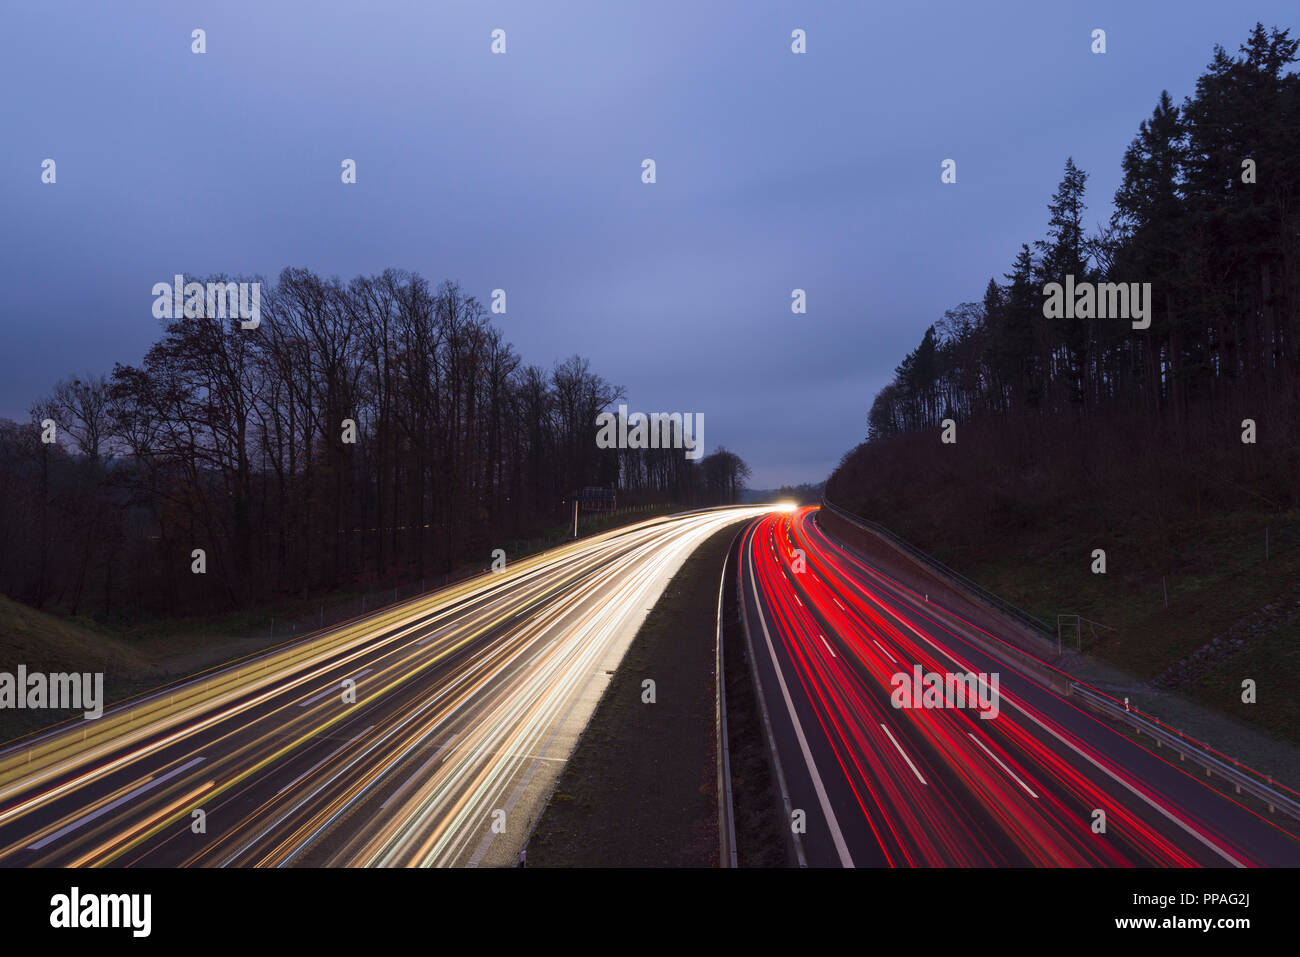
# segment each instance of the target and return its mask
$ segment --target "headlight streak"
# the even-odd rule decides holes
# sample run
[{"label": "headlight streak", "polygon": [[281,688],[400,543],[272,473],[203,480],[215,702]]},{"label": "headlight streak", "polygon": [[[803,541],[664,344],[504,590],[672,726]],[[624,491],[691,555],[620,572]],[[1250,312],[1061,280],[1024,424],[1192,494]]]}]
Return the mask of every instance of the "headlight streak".
[{"label": "headlight streak", "polygon": [[[148,698],[151,715],[128,725],[119,711],[120,733],[78,749],[79,728],[41,740],[57,758],[0,790],[0,861],[42,865],[177,864],[196,866],[286,866],[303,863],[354,866],[417,866],[503,862],[507,844],[521,841],[580,729],[659,588],[696,545],[723,525],[765,512],[752,507],[658,519],[591,538],[281,650],[251,665],[189,683],[171,708],[164,693]],[[490,833],[490,814],[500,807],[509,813],[508,841]],[[201,837],[189,832],[190,811],[202,807],[213,832]],[[341,680],[356,679],[356,704],[341,702]],[[41,842],[39,858],[26,846]]]}]

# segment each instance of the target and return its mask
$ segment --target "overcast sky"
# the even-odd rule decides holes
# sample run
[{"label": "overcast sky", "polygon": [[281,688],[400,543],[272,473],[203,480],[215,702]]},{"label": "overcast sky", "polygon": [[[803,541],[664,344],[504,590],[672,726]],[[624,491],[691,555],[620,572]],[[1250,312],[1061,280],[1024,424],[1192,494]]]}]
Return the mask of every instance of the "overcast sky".
[{"label": "overcast sky", "polygon": [[[435,284],[449,277],[486,302],[493,287],[507,290],[508,314],[496,319],[525,361],[546,366],[577,351],[628,394],[631,411],[703,412],[709,450],[722,443],[751,463],[754,488],[821,479],[863,437],[870,400],[929,325],[1007,270],[1020,244],[1044,234],[1047,202],[1069,155],[1089,174],[1090,225],[1108,218],[1123,151],[1166,87],[1180,103],[1220,42],[1234,53],[1256,20],[1295,30],[1295,2],[1105,2],[943,3],[425,0],[421,2],[42,3],[8,4],[0,37],[0,416],[26,420],[30,403],[61,377],[138,361],[159,333],[150,287],[178,272],[276,275],[290,264],[346,279],[395,267],[418,271]],[[791,289],[807,290],[808,314],[791,314]],[[57,184],[41,184],[42,159],[57,160]],[[941,161],[957,160],[957,184],[940,183]],[[357,184],[340,183],[342,159],[357,161]],[[491,32],[506,30],[507,54],[491,54]],[[192,29],[205,29],[207,53],[191,54]],[[641,183],[642,159],[656,160],[657,183]],[[807,54],[791,53],[793,29],[806,30]],[[1093,29],[1106,30],[1106,54],[1091,53]]]}]

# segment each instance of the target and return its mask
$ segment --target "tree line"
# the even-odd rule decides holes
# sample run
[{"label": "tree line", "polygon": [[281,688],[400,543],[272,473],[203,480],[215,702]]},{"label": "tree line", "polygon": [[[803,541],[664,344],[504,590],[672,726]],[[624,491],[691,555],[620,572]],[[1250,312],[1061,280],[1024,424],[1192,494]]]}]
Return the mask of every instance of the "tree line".
[{"label": "tree line", "polygon": [[[1069,418],[1085,421],[1136,412],[1142,420],[1187,436],[1236,426],[1242,418],[1270,416],[1289,431],[1300,401],[1300,75],[1290,71],[1300,41],[1258,23],[1235,57],[1218,46],[1208,67],[1180,106],[1164,91],[1122,158],[1123,175],[1110,221],[1089,234],[1084,223],[1087,175],[1068,158],[1060,185],[1051,199],[1046,237],[1022,245],[1003,281],[991,277],[980,301],[961,303],[928,329],[876,397],[868,414],[868,442],[939,426],[943,420]],[[1078,283],[1151,283],[1150,327],[1139,330],[1116,318],[1044,318],[1044,287],[1068,276]]]},{"label": "tree line", "polygon": [[[589,486],[616,488],[620,505],[666,503],[688,507],[735,502],[749,472],[743,461],[725,448],[692,462],[679,449],[598,449],[595,417],[625,395],[576,355],[547,369],[522,362],[480,302],[449,281],[434,288],[418,274],[395,270],[346,282],[289,267],[274,285],[262,283],[260,325],[245,330],[238,319],[180,315],[163,321],[162,333],[138,365],[116,364],[110,374],[64,379],[33,406],[30,424],[0,420],[0,591],[34,605],[99,616],[205,612],[346,587],[443,575],[467,563],[487,563],[491,550],[565,524],[573,491]],[[204,550],[205,574],[193,574],[194,549]]]}]

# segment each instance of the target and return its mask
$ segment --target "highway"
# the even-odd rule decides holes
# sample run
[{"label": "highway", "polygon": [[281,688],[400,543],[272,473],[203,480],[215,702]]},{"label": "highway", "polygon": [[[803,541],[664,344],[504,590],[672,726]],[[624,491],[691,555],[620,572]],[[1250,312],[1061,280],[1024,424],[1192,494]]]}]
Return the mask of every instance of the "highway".
[{"label": "highway", "polygon": [[[916,595],[827,533],[814,520],[816,508],[766,515],[748,527],[742,541],[741,608],[754,647],[760,682],[791,806],[806,815],[806,832],[797,835],[797,853],[807,866],[1228,867],[1300,865],[1300,843],[1261,810],[1207,785],[1194,766],[1150,752],[1052,689],[1047,682],[988,653],[978,627],[944,610],[944,595]],[[945,707],[907,707],[910,691],[918,669],[923,677],[957,675],[984,676],[971,685],[975,697],[919,698],[919,704],[958,704]]]},{"label": "highway", "polygon": [[512,866],[582,730],[647,611],[690,552],[716,530],[764,511],[737,507],[654,520],[582,540],[184,683],[107,712],[97,721],[78,721],[0,754],[0,864],[7,866]]}]

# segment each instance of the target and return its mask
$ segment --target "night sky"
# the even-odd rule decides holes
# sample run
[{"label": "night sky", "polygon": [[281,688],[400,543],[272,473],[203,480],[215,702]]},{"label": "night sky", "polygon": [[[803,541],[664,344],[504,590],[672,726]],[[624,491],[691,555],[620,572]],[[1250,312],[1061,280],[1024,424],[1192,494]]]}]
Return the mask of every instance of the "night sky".
[{"label": "night sky", "polygon": [[[1220,43],[1235,53],[1255,22],[1295,29],[1293,2],[1027,3],[833,3],[499,0],[290,4],[225,0],[219,3],[10,3],[0,35],[0,243],[0,415],[20,420],[58,378],[138,361],[159,333],[150,287],[179,273],[275,276],[291,264],[346,279],[395,267],[418,271],[435,284],[450,278],[486,303],[493,288],[506,289],[509,313],[496,319],[526,362],[548,366],[576,352],[627,393],[630,410],[703,412],[709,450],[722,443],[752,465],[754,488],[821,479],[864,434],[870,401],[928,325],[1008,270],[1019,245],[1044,235],[1048,201],[1069,155],[1089,174],[1089,226],[1108,220],[1123,151],[1166,88],[1180,104]],[[791,314],[791,289],[807,290],[808,314]],[[957,160],[957,184],[940,183],[941,161]],[[339,182],[344,158],[357,161],[357,184]],[[42,159],[57,161],[57,184],[41,183]],[[791,53],[792,29],[806,30],[808,53]],[[491,54],[491,32],[506,30],[507,54]],[[1092,29],[1106,30],[1107,53],[1090,52]],[[192,29],[205,29],[207,53],[191,54]],[[642,159],[656,160],[657,183],[641,183]]]}]

